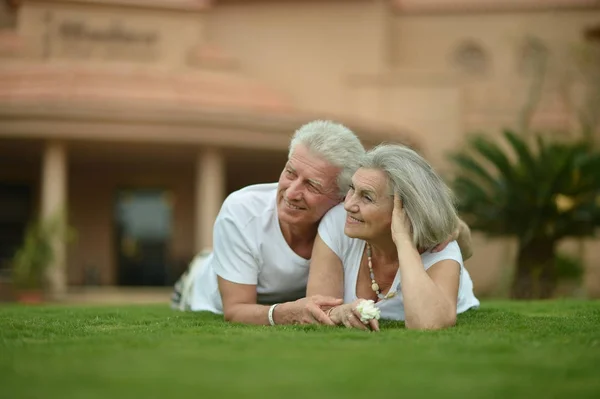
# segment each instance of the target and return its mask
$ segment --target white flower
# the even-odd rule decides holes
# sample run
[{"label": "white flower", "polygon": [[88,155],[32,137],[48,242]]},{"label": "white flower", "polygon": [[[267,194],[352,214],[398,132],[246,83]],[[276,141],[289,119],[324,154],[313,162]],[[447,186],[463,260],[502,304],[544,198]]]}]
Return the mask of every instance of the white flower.
[{"label": "white flower", "polygon": [[360,313],[362,322],[365,323],[372,319],[380,320],[380,309],[376,307],[373,300],[363,300],[356,306],[356,310]]}]

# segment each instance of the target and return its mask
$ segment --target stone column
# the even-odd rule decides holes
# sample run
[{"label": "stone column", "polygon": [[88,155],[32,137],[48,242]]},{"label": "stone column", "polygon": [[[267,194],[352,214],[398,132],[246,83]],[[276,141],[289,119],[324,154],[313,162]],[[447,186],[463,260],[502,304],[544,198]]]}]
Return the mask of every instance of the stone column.
[{"label": "stone column", "polygon": [[[47,221],[57,217],[66,216],[67,194],[67,158],[66,149],[64,143],[54,141],[47,143],[44,149],[42,162],[41,197],[41,220]],[[64,235],[56,235],[52,244],[54,251],[54,259],[48,270],[47,276],[49,283],[50,294],[53,299],[61,299],[66,294],[67,288],[66,245],[66,241]]]},{"label": "stone column", "polygon": [[201,150],[198,155],[196,164],[195,201],[196,218],[195,233],[195,248],[197,253],[212,248],[212,235],[214,222],[225,198],[225,186],[226,182],[224,157],[218,149],[214,148],[206,148]]}]

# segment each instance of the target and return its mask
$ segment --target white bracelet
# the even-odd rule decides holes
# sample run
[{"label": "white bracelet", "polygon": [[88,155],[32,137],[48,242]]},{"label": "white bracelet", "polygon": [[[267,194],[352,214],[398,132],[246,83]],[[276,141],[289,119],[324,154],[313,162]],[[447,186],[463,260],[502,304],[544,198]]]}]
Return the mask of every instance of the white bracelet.
[{"label": "white bracelet", "polygon": [[268,315],[268,319],[271,326],[274,326],[275,324],[273,317],[274,308],[280,304],[274,304],[269,308]]}]

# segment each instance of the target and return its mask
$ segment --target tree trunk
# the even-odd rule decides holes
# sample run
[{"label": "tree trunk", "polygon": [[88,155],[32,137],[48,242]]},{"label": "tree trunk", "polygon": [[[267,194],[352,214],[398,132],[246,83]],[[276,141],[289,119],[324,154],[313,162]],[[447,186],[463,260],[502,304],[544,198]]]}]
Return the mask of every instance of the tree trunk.
[{"label": "tree trunk", "polygon": [[544,299],[552,297],[557,284],[557,280],[555,264],[555,241],[551,239],[538,239],[525,244],[519,241],[519,248],[515,275],[513,281],[511,293],[512,298],[517,299]]}]

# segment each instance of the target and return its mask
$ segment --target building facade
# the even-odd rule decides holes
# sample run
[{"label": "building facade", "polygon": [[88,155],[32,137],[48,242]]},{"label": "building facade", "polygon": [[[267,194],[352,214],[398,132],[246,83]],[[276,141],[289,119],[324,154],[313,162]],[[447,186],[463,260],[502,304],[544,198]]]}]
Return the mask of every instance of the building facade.
[{"label": "building facade", "polygon": [[[333,118],[350,126],[368,147],[385,140],[412,144],[443,173],[451,172],[445,154],[460,147],[467,133],[476,129],[495,134],[503,127],[531,126],[547,129],[576,129],[582,102],[590,85],[577,71],[573,53],[593,39],[600,23],[600,2],[588,0],[515,1],[435,0],[264,1],[136,0],[25,0],[3,2],[0,11],[0,214],[1,256],[6,265],[28,222],[38,214],[46,218],[64,208],[79,238],[71,245],[62,242],[51,276],[53,291],[59,297],[71,285],[170,285],[196,253],[211,246],[212,225],[225,195],[248,184],[276,181],[287,156],[287,145],[294,130],[311,119]],[[512,243],[475,236],[476,253],[468,265],[480,294],[493,293],[511,264]],[[589,291],[599,290],[600,270],[595,241],[584,242]]]}]

